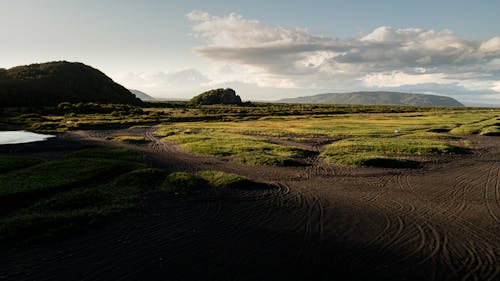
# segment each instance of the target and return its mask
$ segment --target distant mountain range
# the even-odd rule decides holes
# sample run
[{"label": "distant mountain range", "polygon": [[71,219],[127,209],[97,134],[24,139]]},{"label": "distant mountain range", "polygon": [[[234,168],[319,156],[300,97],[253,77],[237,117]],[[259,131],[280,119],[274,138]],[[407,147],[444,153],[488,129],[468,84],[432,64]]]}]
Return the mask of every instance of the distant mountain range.
[{"label": "distant mountain range", "polygon": [[465,106],[453,98],[443,96],[422,94],[405,93],[395,92],[352,92],[350,93],[329,93],[303,97],[283,99],[276,101],[282,103],[298,103],[321,104],[356,104],[379,105],[398,105],[421,106]]},{"label": "distant mountain range", "polygon": [[115,82],[100,71],[82,63],[75,63],[63,61],[53,62],[13,67],[9,69],[0,69],[0,107],[12,107],[56,105],[62,102],[70,102],[74,103],[83,102],[111,103],[134,104],[138,105],[142,103],[140,99],[136,98],[130,91]]},{"label": "distant mountain range", "polygon": [[133,89],[129,89],[130,92],[135,95],[135,96],[143,101],[156,101],[156,99],[141,91]]}]

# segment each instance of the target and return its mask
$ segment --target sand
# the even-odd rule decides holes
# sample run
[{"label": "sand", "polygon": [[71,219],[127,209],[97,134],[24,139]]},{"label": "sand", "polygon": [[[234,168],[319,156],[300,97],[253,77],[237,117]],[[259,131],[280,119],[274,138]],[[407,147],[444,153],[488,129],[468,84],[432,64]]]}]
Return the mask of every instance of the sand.
[{"label": "sand", "polygon": [[[145,163],[171,171],[193,171],[213,169],[236,173],[271,185],[267,189],[209,191],[186,198],[156,192],[143,199],[138,208],[109,218],[102,224],[67,238],[8,250],[0,253],[0,280],[498,280],[500,276],[500,144],[499,138],[474,136],[467,137],[473,144],[473,153],[464,155],[428,158],[419,169],[351,168],[325,164],[319,155],[306,159],[310,165],[297,167],[260,167],[233,163],[221,158],[187,154],[174,144],[160,142],[152,133],[155,128],[111,131],[78,131],[59,135],[53,139],[40,143],[0,146],[0,152],[58,158],[73,150],[98,145],[123,146],[141,151]],[[151,142],[144,145],[130,145],[113,143],[105,138],[122,134],[144,135]]]}]

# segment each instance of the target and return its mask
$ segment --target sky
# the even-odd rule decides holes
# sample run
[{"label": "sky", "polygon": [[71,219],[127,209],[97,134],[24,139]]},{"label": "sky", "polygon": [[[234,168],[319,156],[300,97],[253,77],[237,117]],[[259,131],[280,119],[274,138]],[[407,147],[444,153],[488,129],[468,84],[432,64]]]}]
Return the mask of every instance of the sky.
[{"label": "sky", "polygon": [[413,1],[332,1],[269,1],[255,0],[251,1],[137,0],[0,0],[0,68],[8,68],[19,65],[61,60],[82,62],[97,68],[125,87],[143,91],[155,97],[165,99],[188,99],[204,90],[230,86],[245,100],[273,100],[331,92],[370,91],[386,90],[447,95],[465,103],[500,105],[500,1],[427,0]]}]

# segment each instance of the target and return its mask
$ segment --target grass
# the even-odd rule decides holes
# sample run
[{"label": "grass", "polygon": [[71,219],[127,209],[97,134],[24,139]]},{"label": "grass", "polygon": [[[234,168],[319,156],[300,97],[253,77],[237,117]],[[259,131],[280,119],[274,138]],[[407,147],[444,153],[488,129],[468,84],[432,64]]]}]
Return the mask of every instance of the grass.
[{"label": "grass", "polygon": [[352,153],[365,152],[374,152],[392,154],[409,154],[416,155],[439,154],[445,154],[459,152],[460,148],[438,141],[423,139],[386,138],[353,138],[338,141],[326,147],[328,150],[338,152]]},{"label": "grass", "polygon": [[91,223],[97,218],[105,215],[96,210],[88,209],[51,213],[37,213],[25,214],[13,217],[0,218],[0,247],[9,247],[21,243],[58,238],[67,234],[80,230],[83,226]]},{"label": "grass", "polygon": [[323,154],[326,156],[326,160],[329,162],[341,165],[350,166],[368,166],[377,167],[400,168],[408,168],[417,166],[419,164],[415,161],[411,160],[400,157],[395,157],[365,153],[356,153],[352,154],[346,153],[338,153],[330,152]]},{"label": "grass", "polygon": [[208,188],[223,189],[240,189],[249,188],[258,184],[245,177],[235,174],[222,172],[222,171],[207,170],[205,171],[201,171],[195,174],[184,172],[175,172],[168,175],[163,183],[162,188],[166,192],[178,195],[189,195]]},{"label": "grass", "polygon": [[106,159],[129,160],[136,160],[141,156],[138,152],[124,148],[111,148],[95,147],[97,148],[92,148],[80,150],[72,153],[67,157],[72,158],[90,158]]},{"label": "grass", "polygon": [[143,136],[120,136],[113,138],[114,141],[126,143],[133,144],[144,144],[148,142]]},{"label": "grass", "polygon": [[167,130],[164,129],[156,134],[165,135],[164,140],[181,143],[183,148],[190,152],[209,155],[229,157],[238,162],[257,165],[270,165],[285,166],[297,164],[296,158],[304,157],[310,154],[310,151],[300,148],[269,143],[261,138],[245,135],[207,130],[200,129],[194,130],[182,130],[174,128]]},{"label": "grass", "polygon": [[0,175],[0,202],[23,200],[31,197],[35,197],[54,192],[60,189],[68,188],[75,185],[80,185],[101,178],[112,177],[131,170],[139,166],[137,163],[106,159],[73,158],[62,160],[50,161],[24,169],[15,171]]},{"label": "grass", "polygon": [[0,174],[10,171],[28,167],[31,166],[42,163],[45,160],[38,158],[20,156],[4,155],[0,155]]},{"label": "grass", "polygon": [[142,195],[156,188],[166,176],[163,170],[147,168],[134,161],[135,155],[129,151],[119,149],[95,148],[75,152],[66,159],[47,161],[27,167],[19,167],[15,170],[0,175],[0,200],[2,204],[2,209],[7,211],[0,218],[0,247],[6,247],[30,241],[64,236],[66,234],[77,231],[112,213],[119,212],[134,206]]},{"label": "grass", "polygon": [[482,128],[480,134],[480,135],[491,136],[500,136],[500,125],[498,125],[500,123],[496,123],[497,125],[487,126]]},{"label": "grass", "polygon": [[[264,116],[259,119],[235,122],[190,122],[174,123],[161,127],[156,134],[164,136],[165,140],[180,143],[183,148],[190,152],[227,157],[239,162],[258,165],[275,165],[288,166],[300,163],[299,159],[307,157],[311,152],[301,146],[285,145],[273,143],[275,139],[307,143],[315,143],[319,138],[334,139],[344,139],[334,148],[340,152],[357,150],[365,154],[366,161],[354,160],[347,153],[329,153],[333,148],[325,147],[331,161],[346,163],[376,163],[374,156],[386,160],[391,157],[400,162],[403,156],[434,154],[458,153],[464,150],[457,146],[462,144],[461,137],[455,134],[460,127],[466,135],[476,131],[464,131],[469,127],[479,127],[479,132],[488,135],[495,135],[498,129],[496,125],[499,115],[499,111],[476,109],[444,110],[429,110],[425,112],[388,113],[366,113],[335,115]],[[346,161],[340,161],[343,156]]]},{"label": "grass", "polygon": [[419,131],[421,132],[409,133],[411,134],[406,134],[399,136],[399,138],[408,139],[424,139],[443,140],[454,140],[459,139],[459,137],[448,134],[438,133],[439,132]]},{"label": "grass", "polygon": [[[473,122],[467,123],[463,125],[459,126],[455,128],[450,131],[452,134],[461,135],[465,135],[482,134],[483,130],[484,130],[489,127],[498,127],[500,123],[500,119],[498,115],[491,118],[487,118]],[[487,129],[490,130],[495,130],[493,129]]]},{"label": "grass", "polygon": [[256,183],[245,177],[231,173],[227,173],[219,171],[208,170],[206,171],[201,171],[197,173],[197,175],[208,182],[212,186],[216,188],[246,188],[250,187]]},{"label": "grass", "polygon": [[395,138],[356,138],[341,140],[327,146],[325,150],[322,154],[328,162],[344,165],[365,166],[371,166],[401,168],[413,167],[418,164],[416,161],[405,158],[404,156],[415,155],[431,155],[455,153],[461,153],[463,149],[443,142],[430,139],[416,139],[402,136]]},{"label": "grass", "polygon": [[119,176],[109,183],[98,185],[91,185],[72,189],[66,192],[62,192],[50,197],[49,199],[43,200],[33,205],[29,210],[44,211],[68,211],[76,209],[93,208],[99,208],[100,213],[123,209],[123,207],[128,206],[128,202],[135,200],[144,189],[149,186],[153,186],[164,178],[164,171],[157,169],[137,169]]},{"label": "grass", "polygon": [[188,195],[196,192],[208,186],[208,182],[199,176],[184,172],[175,172],[168,175],[162,185],[162,189],[168,193],[184,195]]}]

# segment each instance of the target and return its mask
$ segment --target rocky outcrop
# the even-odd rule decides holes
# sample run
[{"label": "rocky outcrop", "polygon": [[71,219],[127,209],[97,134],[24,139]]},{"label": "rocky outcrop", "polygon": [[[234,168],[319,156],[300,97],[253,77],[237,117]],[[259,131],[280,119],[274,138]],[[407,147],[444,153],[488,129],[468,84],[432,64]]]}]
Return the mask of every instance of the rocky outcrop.
[{"label": "rocky outcrop", "polygon": [[203,93],[194,97],[190,101],[190,103],[198,105],[226,104],[241,105],[243,100],[239,97],[233,89],[227,88],[225,89],[221,88],[219,89],[211,90]]}]

